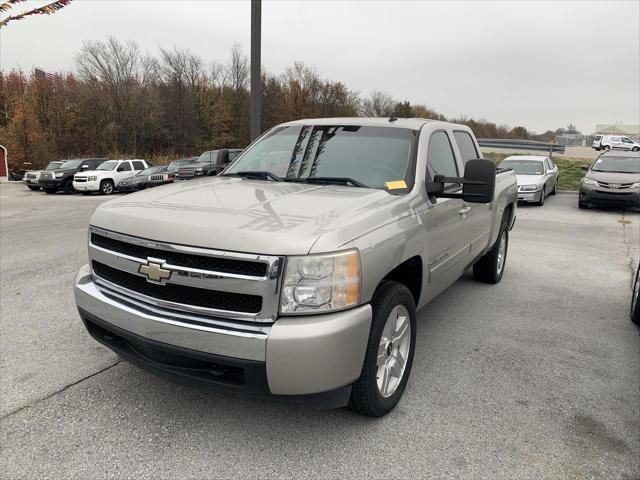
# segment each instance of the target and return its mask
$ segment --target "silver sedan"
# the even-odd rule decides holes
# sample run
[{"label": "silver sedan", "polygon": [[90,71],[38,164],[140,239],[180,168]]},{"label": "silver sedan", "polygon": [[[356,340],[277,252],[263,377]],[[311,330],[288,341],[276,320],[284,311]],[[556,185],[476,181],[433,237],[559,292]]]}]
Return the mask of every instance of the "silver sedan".
[{"label": "silver sedan", "polygon": [[513,169],[518,183],[518,201],[523,202],[531,202],[541,206],[543,205],[547,195],[555,195],[557,191],[558,185],[559,169],[550,157],[542,156],[529,156],[521,155],[507,157],[500,163],[499,167]]}]

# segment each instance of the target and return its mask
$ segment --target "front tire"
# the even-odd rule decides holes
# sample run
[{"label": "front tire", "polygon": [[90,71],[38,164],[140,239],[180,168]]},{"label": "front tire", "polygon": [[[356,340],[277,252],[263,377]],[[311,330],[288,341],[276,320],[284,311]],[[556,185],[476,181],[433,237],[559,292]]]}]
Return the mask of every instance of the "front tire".
[{"label": "front tire", "polygon": [[558,180],[557,179],[554,185],[553,189],[550,194],[551,195],[556,195],[557,193],[558,184]]},{"label": "front tire", "polygon": [[588,205],[586,203],[579,200],[578,204],[578,208],[581,209],[587,209],[588,207]]},{"label": "front tire", "polygon": [[72,180],[68,180],[64,183],[63,190],[64,194],[71,194],[75,193],[75,189],[73,187]]},{"label": "front tire", "polygon": [[103,180],[100,184],[100,193],[105,195],[109,195],[113,193],[114,188],[114,184],[112,180]]},{"label": "front tire", "polygon": [[506,219],[503,220],[499,233],[495,243],[491,250],[484,255],[473,267],[473,273],[475,279],[486,283],[495,284],[499,283],[503,275],[508,251],[508,227]]},{"label": "front tire", "polygon": [[57,191],[57,189],[55,189],[45,188],[44,191],[48,194],[55,194]]},{"label": "front tire", "polygon": [[404,285],[390,281],[384,281],[379,287],[372,302],[372,322],[367,349],[361,375],[353,385],[349,406],[353,410],[361,414],[374,417],[381,417],[393,409],[401,398],[410,374],[415,349],[416,329],[416,308],[412,294]]},{"label": "front tire", "polygon": [[546,188],[543,186],[540,199],[537,203],[536,201],[536,205],[541,206],[543,206],[545,202],[546,192]]},{"label": "front tire", "polygon": [[41,189],[40,188],[39,186],[34,186],[28,185],[27,188],[33,191],[37,191]]},{"label": "front tire", "polygon": [[640,266],[639,264],[636,274],[632,296],[632,300],[630,310],[630,318],[635,324],[640,325]]}]

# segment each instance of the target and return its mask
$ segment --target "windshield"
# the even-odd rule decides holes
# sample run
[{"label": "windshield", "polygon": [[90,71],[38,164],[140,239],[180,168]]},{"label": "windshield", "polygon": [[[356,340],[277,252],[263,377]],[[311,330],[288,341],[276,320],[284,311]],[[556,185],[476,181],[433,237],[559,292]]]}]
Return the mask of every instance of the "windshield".
[{"label": "windshield", "polygon": [[597,172],[610,172],[631,173],[640,174],[640,157],[625,157],[605,156],[597,159],[590,170]]},{"label": "windshield", "polygon": [[45,170],[50,171],[48,170],[53,170],[58,169],[66,162],[57,161],[53,161],[55,162],[51,162],[46,166]]},{"label": "windshield", "polygon": [[215,151],[208,151],[201,154],[197,159],[197,163],[209,163],[216,160],[217,156],[217,150],[213,150]]},{"label": "windshield", "polygon": [[118,163],[118,161],[113,160],[111,161],[107,161],[101,164],[97,169],[98,170],[113,170],[117,167]]},{"label": "windshield", "polygon": [[500,163],[499,167],[504,168],[512,168],[515,174],[528,175],[543,175],[544,171],[543,163],[541,161],[529,160],[505,160]]},{"label": "windshield", "polygon": [[148,175],[152,174],[156,172],[163,167],[161,166],[153,166],[155,167],[150,167],[139,172],[137,175]]},{"label": "windshield", "polygon": [[70,161],[65,161],[63,164],[56,168],[65,170],[70,169],[74,169],[78,167],[82,161],[83,160],[68,160]]},{"label": "windshield", "polygon": [[[278,128],[249,148],[239,158],[225,173],[227,175],[246,171],[269,172],[287,180],[299,179],[303,181],[310,177],[336,177],[352,179],[370,188],[387,189],[387,183],[396,182],[389,189],[400,189],[406,191],[408,185],[412,184],[414,143],[417,132],[408,129],[367,126],[326,126],[294,125]],[[396,187],[399,183],[405,187]]]}]

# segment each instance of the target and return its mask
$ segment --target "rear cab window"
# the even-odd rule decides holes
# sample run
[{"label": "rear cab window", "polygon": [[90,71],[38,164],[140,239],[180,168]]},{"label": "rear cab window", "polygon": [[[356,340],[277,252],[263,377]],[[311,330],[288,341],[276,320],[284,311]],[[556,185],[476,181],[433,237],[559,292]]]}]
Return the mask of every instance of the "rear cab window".
[{"label": "rear cab window", "polygon": [[461,159],[463,166],[468,161],[474,159],[481,158],[477,150],[474,142],[471,136],[468,132],[459,130],[455,130],[453,134],[462,158]]}]

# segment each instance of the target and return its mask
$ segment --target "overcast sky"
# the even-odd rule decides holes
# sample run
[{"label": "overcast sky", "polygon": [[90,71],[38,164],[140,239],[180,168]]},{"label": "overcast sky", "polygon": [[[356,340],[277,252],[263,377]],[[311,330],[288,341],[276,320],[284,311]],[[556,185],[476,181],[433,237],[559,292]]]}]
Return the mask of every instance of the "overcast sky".
[{"label": "overcast sky", "polygon": [[[592,133],[596,123],[640,123],[640,1],[618,2],[519,2],[335,1],[263,1],[263,24],[262,65],[267,71],[280,73],[297,59],[315,67],[322,77],[342,81],[365,96],[375,89],[385,91],[397,99],[424,104],[448,116],[465,115],[511,126],[522,125],[539,132],[573,123],[584,133]],[[56,14],[33,16],[9,24],[0,31],[0,65],[5,71],[17,66],[28,72],[34,65],[49,71],[72,71],[74,55],[83,40],[97,40],[109,35],[137,41],[145,52],[156,54],[159,46],[187,47],[206,61],[226,61],[233,43],[238,42],[248,55],[250,43],[250,1],[175,1],[77,0]],[[51,2],[44,0],[17,4],[0,18]]]}]

